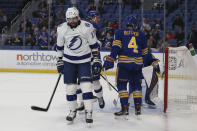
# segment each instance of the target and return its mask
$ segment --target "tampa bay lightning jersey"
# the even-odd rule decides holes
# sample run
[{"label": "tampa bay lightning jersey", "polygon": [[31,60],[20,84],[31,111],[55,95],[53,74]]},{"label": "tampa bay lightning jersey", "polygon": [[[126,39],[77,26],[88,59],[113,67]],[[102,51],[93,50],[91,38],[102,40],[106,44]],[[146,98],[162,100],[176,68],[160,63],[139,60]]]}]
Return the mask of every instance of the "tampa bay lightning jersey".
[{"label": "tampa bay lightning jersey", "polygon": [[144,33],[139,30],[135,29],[124,28],[117,30],[115,33],[114,40],[112,45],[111,54],[112,57],[115,58],[118,56],[118,64],[121,65],[131,66],[131,65],[135,68],[142,68],[143,64],[143,57],[148,54],[147,42],[146,38],[144,34]]},{"label": "tampa bay lightning jersey", "polygon": [[83,63],[91,61],[91,57],[92,57],[91,53],[92,49],[90,47],[95,45],[97,43],[97,39],[93,26],[88,22],[81,20],[80,24],[75,28],[69,28],[71,27],[67,25],[67,22],[64,23],[57,27],[57,47],[58,57],[63,57],[63,60],[72,63]]}]

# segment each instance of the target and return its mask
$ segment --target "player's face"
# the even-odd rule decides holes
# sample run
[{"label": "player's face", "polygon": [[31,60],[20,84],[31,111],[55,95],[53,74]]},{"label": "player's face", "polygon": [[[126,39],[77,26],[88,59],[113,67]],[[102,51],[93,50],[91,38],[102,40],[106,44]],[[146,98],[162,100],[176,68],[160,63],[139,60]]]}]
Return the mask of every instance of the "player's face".
[{"label": "player's face", "polygon": [[100,19],[99,16],[97,16],[93,18],[93,20],[95,23],[99,23]]},{"label": "player's face", "polygon": [[67,19],[70,26],[72,27],[76,27],[78,23],[79,19],[78,21],[78,17],[73,17],[75,18],[69,18]]}]

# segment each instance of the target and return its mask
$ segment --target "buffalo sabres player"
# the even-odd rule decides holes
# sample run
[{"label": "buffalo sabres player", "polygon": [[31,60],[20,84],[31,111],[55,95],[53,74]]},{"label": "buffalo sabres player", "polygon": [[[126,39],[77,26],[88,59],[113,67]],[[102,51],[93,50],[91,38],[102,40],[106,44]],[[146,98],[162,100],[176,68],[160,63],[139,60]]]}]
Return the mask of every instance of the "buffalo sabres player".
[{"label": "buffalo sabres player", "polygon": [[126,28],[124,28],[120,29],[115,32],[115,36],[112,47],[110,55],[106,57],[103,67],[107,70],[114,67],[114,62],[117,58],[118,59],[117,72],[117,86],[119,93],[120,100],[121,106],[121,110],[118,112],[114,113],[115,116],[128,116],[129,114],[129,103],[128,105],[129,92],[127,89],[127,85],[128,81],[131,84],[133,92],[134,100],[134,104],[136,111],[136,115],[138,115],[138,111],[140,110],[141,106],[140,104],[142,95],[141,88],[141,79],[143,78],[142,71],[143,64],[143,60],[146,56],[148,52],[147,44],[146,39],[144,33],[137,29],[137,21],[135,17],[133,16],[129,16],[126,21]]},{"label": "buffalo sabres player", "polygon": [[[103,97],[103,90],[99,80],[100,80],[100,74],[101,70],[96,67],[92,66],[92,70],[93,74],[92,73],[93,80],[92,85],[97,98],[99,103],[99,107],[102,108],[104,108],[105,104]],[[99,19],[99,14],[95,11],[89,11],[87,16],[88,20],[88,22],[92,24],[96,33],[97,38],[98,36],[98,31],[99,29],[97,23],[98,25]],[[79,105],[77,109],[80,111],[84,109],[83,101],[81,99],[82,97],[81,96],[82,94],[80,89],[78,88],[77,92],[77,96],[78,104]],[[100,47],[101,47],[101,43],[98,39],[97,44],[98,42]],[[98,73],[94,73],[95,70]],[[99,54],[99,59],[100,57],[100,52]]]},{"label": "buffalo sabres player", "polygon": [[[157,74],[160,74],[160,68],[158,64],[159,63],[159,59],[155,58],[152,54],[150,50],[148,50],[148,54],[144,57],[143,62],[143,78],[145,81],[146,89],[145,98],[145,102],[149,107],[154,108],[155,108],[155,103],[150,99],[157,96],[158,84],[158,78]],[[129,94],[131,95],[133,92],[134,103],[139,103],[139,105],[142,105],[142,96],[140,95],[135,95],[137,94],[135,90],[134,92],[132,86],[132,81],[130,81],[129,84]],[[136,107],[135,110],[136,115],[140,115],[141,114],[141,110],[140,106],[134,106]],[[142,91],[142,88],[140,88],[141,90],[136,91],[141,93]],[[149,69],[151,69],[150,65],[151,67],[152,65],[152,70]],[[149,72],[151,71],[151,73]],[[146,68],[147,67],[149,68]]]},{"label": "buffalo sabres player", "polygon": [[57,51],[59,59],[57,62],[57,68],[58,72],[64,74],[64,82],[66,90],[66,98],[68,103],[68,107],[70,111],[66,118],[67,121],[72,122],[76,116],[77,101],[77,97],[76,93],[77,87],[76,88],[77,79],[80,83],[80,87],[82,91],[83,95],[83,99],[85,107],[85,115],[86,123],[93,123],[92,115],[93,105],[92,101],[93,97],[91,81],[91,60],[93,57],[93,66],[97,66],[97,68],[101,68],[101,61],[98,56],[98,45],[96,35],[93,26],[89,23],[80,19],[79,12],[75,7],[67,8],[66,15],[66,20],[68,21],[58,26],[57,31],[58,36],[57,37]]}]

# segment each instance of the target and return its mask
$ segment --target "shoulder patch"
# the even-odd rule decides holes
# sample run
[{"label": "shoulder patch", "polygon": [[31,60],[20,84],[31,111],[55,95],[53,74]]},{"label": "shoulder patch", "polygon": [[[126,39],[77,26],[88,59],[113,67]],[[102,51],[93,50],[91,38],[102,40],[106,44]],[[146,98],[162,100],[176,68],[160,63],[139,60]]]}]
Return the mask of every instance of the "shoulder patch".
[{"label": "shoulder patch", "polygon": [[89,23],[85,23],[86,28],[87,27],[90,27],[90,24]]}]

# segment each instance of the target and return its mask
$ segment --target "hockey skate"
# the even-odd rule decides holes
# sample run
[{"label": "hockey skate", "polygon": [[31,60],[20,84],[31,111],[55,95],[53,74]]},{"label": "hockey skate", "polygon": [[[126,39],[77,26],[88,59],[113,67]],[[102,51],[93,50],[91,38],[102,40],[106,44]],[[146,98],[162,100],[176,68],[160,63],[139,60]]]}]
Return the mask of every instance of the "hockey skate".
[{"label": "hockey skate", "polygon": [[87,126],[87,127],[91,128],[89,127],[92,127],[93,122],[92,115],[92,111],[87,111],[86,109],[85,114],[85,118]]},{"label": "hockey skate", "polygon": [[74,111],[70,110],[69,114],[67,115],[66,120],[68,121],[68,125],[69,124],[73,123],[74,118],[75,119],[77,111],[76,110]]},{"label": "hockey skate", "polygon": [[121,111],[117,112],[114,113],[115,117],[115,119],[128,120],[129,110],[128,112],[129,108],[129,104],[123,106],[122,107]]},{"label": "hockey skate", "polygon": [[101,109],[104,108],[105,104],[105,102],[103,98],[103,97],[99,98],[98,99],[99,106]]},{"label": "hockey skate", "polygon": [[135,114],[138,120],[141,120],[141,107],[140,103],[135,103]]}]

